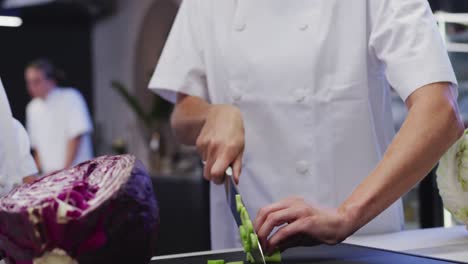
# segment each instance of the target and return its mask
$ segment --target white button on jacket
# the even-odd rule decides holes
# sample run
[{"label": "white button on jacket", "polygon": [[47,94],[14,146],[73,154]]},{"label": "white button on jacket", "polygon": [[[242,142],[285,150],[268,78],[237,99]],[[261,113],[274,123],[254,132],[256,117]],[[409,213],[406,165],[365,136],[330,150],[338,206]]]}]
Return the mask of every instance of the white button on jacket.
[{"label": "white button on jacket", "polygon": [[309,166],[310,166],[308,162],[304,160],[300,160],[302,161],[298,161],[296,167],[298,173],[303,175],[307,174],[307,173],[309,170]]},{"label": "white button on jacket", "polygon": [[235,26],[235,28],[237,31],[242,31],[246,29],[246,24],[242,23],[238,24]]},{"label": "white button on jacket", "polygon": [[303,24],[299,26],[299,29],[304,31],[308,29],[308,24]]},{"label": "white button on jacket", "polygon": [[241,100],[242,98],[242,93],[239,91],[235,91],[233,95],[233,98],[234,102],[237,102]]},{"label": "white button on jacket", "polygon": [[[394,135],[390,103],[390,85],[394,87],[403,100],[420,87],[435,82],[446,81],[456,84],[456,80],[433,16],[426,0],[357,0],[353,1],[335,0],[185,0],[182,5],[150,85],[159,94],[174,102],[178,92],[201,97],[214,104],[232,103],[233,88],[242,87],[242,99],[236,102],[243,114],[246,136],[245,159],[249,161],[244,166],[239,187],[249,211],[253,217],[261,207],[292,195],[300,195],[315,203],[336,207],[342,203],[378,163]],[[238,232],[226,203],[223,186],[211,185],[211,203],[212,245],[214,249],[238,247]],[[362,234],[398,231],[403,227],[401,201],[398,201],[358,232]],[[295,91],[305,87],[307,91],[297,98]],[[305,161],[307,169],[296,165],[301,160]],[[296,170],[307,171],[301,175]]]}]

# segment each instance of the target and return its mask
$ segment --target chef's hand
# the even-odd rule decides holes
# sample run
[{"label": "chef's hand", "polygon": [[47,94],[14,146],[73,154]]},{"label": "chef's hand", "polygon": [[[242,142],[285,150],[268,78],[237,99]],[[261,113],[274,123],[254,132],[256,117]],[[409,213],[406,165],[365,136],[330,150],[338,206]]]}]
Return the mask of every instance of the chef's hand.
[{"label": "chef's hand", "polygon": [[[259,237],[259,240],[266,253],[270,254],[278,249],[282,251],[292,247],[303,246],[312,246],[322,244],[334,245],[339,243],[352,233],[352,225],[345,213],[335,209],[327,209],[306,203],[302,198],[289,198],[261,209],[258,214],[255,220],[255,229]],[[281,227],[276,233],[269,237],[275,227]]]},{"label": "chef's hand", "polygon": [[34,182],[37,178],[37,176],[35,175],[29,175],[31,176],[27,176],[22,179],[24,185],[25,184],[30,184]]},{"label": "chef's hand", "polygon": [[206,120],[196,141],[196,145],[199,152],[205,162],[204,175],[205,179],[220,184],[223,182],[226,169],[231,165],[232,166],[234,179],[238,184],[242,166],[242,157],[244,149],[244,128],[242,115],[239,109],[231,105],[212,105],[207,113]]}]

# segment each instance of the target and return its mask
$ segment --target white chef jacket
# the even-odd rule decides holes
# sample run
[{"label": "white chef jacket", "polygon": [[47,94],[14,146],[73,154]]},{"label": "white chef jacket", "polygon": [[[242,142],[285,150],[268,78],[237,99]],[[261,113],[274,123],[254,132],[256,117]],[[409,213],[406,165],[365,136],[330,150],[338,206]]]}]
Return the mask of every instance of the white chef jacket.
[{"label": "white chef jacket", "polygon": [[37,173],[37,169],[30,153],[29,139],[23,127],[17,120],[13,118],[5,91],[0,79],[0,129],[1,133],[0,142],[0,197],[6,194],[16,185],[21,184],[24,177]]},{"label": "white chef jacket", "polygon": [[89,112],[85,101],[81,94],[77,90],[70,88],[54,88],[48,95],[46,99],[34,98],[28,105],[26,110],[27,124],[27,129],[30,136],[32,148],[38,152],[43,172],[46,173],[65,168],[68,141],[82,134],[81,141],[74,161],[72,165],[91,159],[93,155],[91,135],[93,128]]},{"label": "white chef jacket", "polygon": [[[394,135],[390,99],[390,85],[394,87],[404,101],[416,89],[427,84],[444,81],[456,84],[456,79],[428,3],[424,0],[358,0],[354,1],[336,0],[188,0],[183,2],[149,87],[170,101],[175,101],[177,92],[200,97],[214,104],[235,104],[243,114],[246,137],[243,169],[239,188],[250,214],[254,216],[261,207],[292,195],[299,195],[312,202],[337,208],[377,165]],[[226,204],[223,187],[211,184],[211,222],[212,248],[217,249],[239,246],[239,238],[230,212]],[[400,231],[403,224],[401,200],[400,199],[357,233],[364,234]]]}]

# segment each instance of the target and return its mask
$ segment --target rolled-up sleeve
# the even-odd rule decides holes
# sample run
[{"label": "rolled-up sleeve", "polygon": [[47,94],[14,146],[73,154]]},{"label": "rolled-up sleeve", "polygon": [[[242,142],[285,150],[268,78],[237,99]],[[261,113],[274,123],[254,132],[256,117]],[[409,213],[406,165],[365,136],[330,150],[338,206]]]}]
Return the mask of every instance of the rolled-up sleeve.
[{"label": "rolled-up sleeve", "polygon": [[67,108],[68,112],[67,135],[69,139],[70,139],[89,133],[93,132],[93,127],[89,111],[86,103],[82,95],[78,91],[74,90],[70,90],[66,97],[69,107]]},{"label": "rolled-up sleeve", "polygon": [[450,82],[456,93],[457,87],[457,81],[444,44],[428,2],[424,0],[386,0],[384,1],[373,1],[372,12],[373,19],[369,44],[376,56],[384,65],[386,77],[391,86],[396,90],[404,101],[417,89],[429,84],[439,82]]},{"label": "rolled-up sleeve", "polygon": [[148,87],[165,99],[174,103],[176,99],[177,92],[193,96],[197,96],[209,101],[206,80],[206,74],[203,56],[203,32],[200,21],[202,16],[200,4],[198,0],[192,0],[188,1],[183,1],[170,33],[155,71]]}]

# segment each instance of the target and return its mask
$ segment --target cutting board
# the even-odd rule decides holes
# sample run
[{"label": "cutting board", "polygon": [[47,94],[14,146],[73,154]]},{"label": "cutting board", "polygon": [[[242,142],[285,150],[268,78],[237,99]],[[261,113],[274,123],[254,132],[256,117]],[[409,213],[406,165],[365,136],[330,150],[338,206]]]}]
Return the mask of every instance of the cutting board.
[{"label": "cutting board", "polygon": [[[345,244],[341,244],[336,246],[321,246],[306,248],[297,248],[289,250],[283,253],[283,260],[282,264],[314,264],[318,263],[323,264],[410,264],[416,263],[421,264],[439,264],[456,263],[453,262],[399,253],[365,247]],[[244,256],[243,252],[231,252],[227,253],[212,254],[208,253],[199,255],[194,255],[183,257],[166,258],[154,259],[150,264],[206,264],[207,260],[224,259],[226,262],[243,260]]]}]

